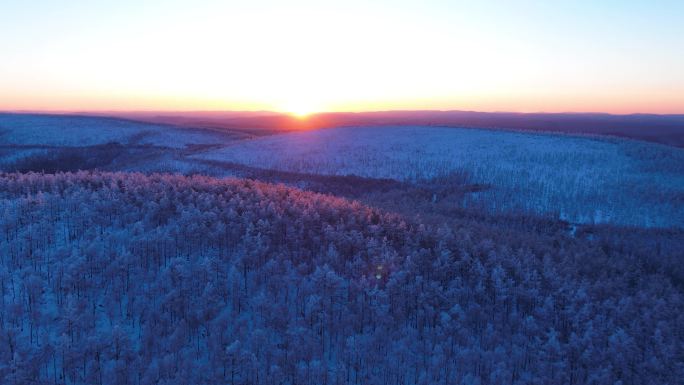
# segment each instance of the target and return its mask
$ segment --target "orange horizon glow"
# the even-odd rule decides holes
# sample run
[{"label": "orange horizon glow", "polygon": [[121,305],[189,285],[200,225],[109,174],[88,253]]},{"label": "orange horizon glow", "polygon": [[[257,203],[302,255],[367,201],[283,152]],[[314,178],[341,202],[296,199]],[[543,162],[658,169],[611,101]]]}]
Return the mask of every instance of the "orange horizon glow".
[{"label": "orange horizon glow", "polygon": [[363,112],[401,110],[453,110],[493,112],[548,113],[595,112],[615,114],[649,113],[656,114],[684,114],[684,93],[674,89],[642,89],[621,87],[616,90],[600,90],[589,94],[576,90],[563,95],[541,92],[527,92],[523,90],[503,90],[497,93],[474,93],[459,96],[386,98],[363,99],[360,95],[356,100],[353,96],[337,97],[333,92],[315,97],[294,94],[289,100],[286,94],[271,102],[252,99],[232,100],[214,99],[176,95],[153,95],[145,96],[133,93],[112,95],[102,89],[97,92],[54,90],[47,88],[32,92],[16,84],[12,87],[0,88],[0,111],[69,112],[128,111],[269,111],[285,113],[300,117],[326,112]]},{"label": "orange horizon glow", "polygon": [[21,97],[19,91],[11,98],[3,97],[0,89],[0,112],[35,112],[58,113],[95,112],[134,112],[213,111],[278,112],[301,118],[320,113],[335,112],[419,111],[417,110],[534,113],[598,113],[621,114],[649,113],[654,114],[684,114],[684,100],[678,93],[638,92],[624,92],[619,95],[595,94],[592,98],[579,95],[554,96],[532,95],[513,95],[496,97],[483,95],[470,97],[436,99],[347,101],[337,103],[311,99],[295,99],[291,102],[267,103],[252,101],[233,101],[209,100],[188,98],[152,97],[143,98],[134,95],[113,97],[91,95],[84,97],[77,95],[65,95],[54,99],[49,95],[34,94]]},{"label": "orange horizon glow", "polygon": [[49,3],[38,8],[19,2],[0,6],[0,111],[87,112],[114,111],[276,111],[302,118],[321,112],[358,112],[400,110],[462,110],[488,112],[575,112],[684,114],[684,35],[677,15],[684,13],[684,3],[654,5],[625,3],[605,4],[582,0],[568,4],[519,3],[490,0],[469,3],[430,1],[418,3],[348,1],[335,3],[301,0],[284,3],[267,0],[228,3],[216,0],[135,2],[126,0],[104,6],[83,1]]},{"label": "orange horizon glow", "polygon": [[302,119],[315,114],[345,112],[354,113],[392,111],[463,111],[529,113],[605,113],[618,115],[639,114],[684,114],[684,109],[679,99],[663,100],[652,100],[640,102],[614,100],[603,103],[588,101],[581,103],[554,103],[548,99],[537,102],[513,101],[509,103],[481,103],[473,102],[451,103],[427,103],[423,101],[397,103],[387,102],[379,102],[355,104],[350,103],[330,108],[324,107],[317,108],[306,105],[280,107],[266,104],[178,101],[169,102],[144,100],[139,102],[132,98],[131,100],[110,102],[90,99],[78,102],[52,104],[28,103],[4,103],[0,99],[0,112],[64,113],[133,112],[215,112],[226,111],[249,112],[272,112],[286,114]]}]

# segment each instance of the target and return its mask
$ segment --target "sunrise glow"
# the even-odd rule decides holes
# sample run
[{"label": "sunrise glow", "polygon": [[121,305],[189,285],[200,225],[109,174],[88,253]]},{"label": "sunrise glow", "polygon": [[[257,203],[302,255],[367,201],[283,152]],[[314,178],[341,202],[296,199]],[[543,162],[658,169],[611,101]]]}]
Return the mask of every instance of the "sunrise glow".
[{"label": "sunrise glow", "polygon": [[5,2],[0,7],[0,110],[271,110],[302,116],[319,111],[358,111],[404,109],[455,109],[489,111],[576,111],[684,113],[684,32],[681,25],[684,3],[672,1],[649,3],[628,2],[597,4],[591,1],[546,3],[497,1],[469,2],[363,2],[274,1],[230,2],[203,0],[190,3],[153,1],[143,3],[125,0],[107,5],[83,1],[69,2],[48,1],[36,8],[28,2]]},{"label": "sunrise glow", "polygon": [[315,107],[315,103],[311,102],[303,101],[299,99],[293,99],[293,101],[285,104],[281,107],[277,107],[275,110],[280,112],[284,112],[301,119],[305,118],[310,115],[317,112],[321,112],[321,110]]},{"label": "sunrise glow", "polygon": [[307,109],[292,109],[294,110],[287,111],[287,112],[296,117],[301,119],[305,118],[311,114],[313,112]]},{"label": "sunrise glow", "polygon": [[684,0],[0,0],[0,384],[138,385],[541,384],[682,384],[684,369]]}]

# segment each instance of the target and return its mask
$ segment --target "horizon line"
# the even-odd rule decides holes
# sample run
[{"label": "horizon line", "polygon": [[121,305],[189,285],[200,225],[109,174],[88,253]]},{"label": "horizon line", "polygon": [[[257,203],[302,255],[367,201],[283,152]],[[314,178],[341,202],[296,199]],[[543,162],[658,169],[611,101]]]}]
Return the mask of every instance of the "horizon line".
[{"label": "horizon line", "polygon": [[[668,113],[638,112],[618,113],[598,111],[522,111],[500,110],[491,111],[481,110],[437,109],[388,109],[384,110],[374,110],[354,111],[350,110],[332,111],[316,111],[305,115],[309,117],[318,115],[335,114],[362,114],[385,113],[451,113],[455,112],[464,113],[503,114],[534,115],[597,115],[620,116],[636,116],[640,115],[655,116],[684,116],[684,111],[680,112]],[[268,114],[288,116],[293,116],[297,115],[290,112],[273,110],[259,110],[199,109],[113,109],[109,110],[105,109],[82,110],[60,109],[0,109],[0,113],[13,114],[69,115],[94,114],[131,113],[229,113],[252,114]]]}]

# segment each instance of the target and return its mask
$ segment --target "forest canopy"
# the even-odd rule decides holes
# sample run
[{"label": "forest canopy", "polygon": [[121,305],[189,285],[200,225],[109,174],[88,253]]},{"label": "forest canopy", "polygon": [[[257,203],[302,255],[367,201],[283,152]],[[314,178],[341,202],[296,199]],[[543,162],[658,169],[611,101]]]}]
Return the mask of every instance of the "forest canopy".
[{"label": "forest canopy", "polygon": [[80,172],[51,174],[0,174],[0,382],[10,384],[36,383],[53,384],[499,384],[675,384],[684,376],[682,281],[676,267],[682,259],[681,232],[651,233],[646,244],[632,231],[596,231],[589,235],[518,230],[464,220],[451,226],[428,226],[344,199],[283,186],[240,179],[219,180],[210,177],[127,173]]}]

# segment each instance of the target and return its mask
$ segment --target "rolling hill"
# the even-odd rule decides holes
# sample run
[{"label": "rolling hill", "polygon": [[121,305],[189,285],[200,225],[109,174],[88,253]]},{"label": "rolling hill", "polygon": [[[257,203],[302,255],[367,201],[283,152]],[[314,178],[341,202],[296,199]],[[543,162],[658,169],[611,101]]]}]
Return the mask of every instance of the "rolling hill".
[{"label": "rolling hill", "polygon": [[192,163],[184,160],[186,154],[201,148],[222,145],[247,137],[244,133],[144,123],[115,118],[59,115],[13,114],[0,114],[0,170],[9,171],[75,171],[81,169],[95,169],[118,170],[183,172],[188,173],[197,171]]},{"label": "rolling hill", "polygon": [[237,176],[282,183],[363,200],[371,204],[405,198],[406,192],[416,190],[404,206],[410,207],[432,203],[444,211],[458,210],[487,211],[492,214],[529,213],[580,224],[602,223],[646,227],[684,227],[684,151],[675,147],[624,139],[450,127],[408,126],[346,127],[251,136],[243,132],[173,126],[99,117],[0,114],[0,171],[76,171],[81,169],[115,171],[162,172],[209,175],[218,177]]},{"label": "rolling hill", "polygon": [[353,126],[428,126],[461,127],[560,133],[619,137],[652,142],[680,147],[684,147],[684,115],[664,115],[642,114],[618,115],[598,113],[525,113],[458,111],[394,111],[315,113],[303,119],[297,118],[287,114],[263,111],[257,112],[189,111],[159,111],[139,112],[111,112],[90,113],[91,115],[121,117],[140,121],[175,125],[189,127],[201,127],[232,130],[238,130],[260,135],[295,130]]},{"label": "rolling hill", "polygon": [[612,223],[637,226],[684,227],[684,151],[678,148],[629,140],[458,128],[388,126],[384,127],[351,127],[295,132],[256,138],[232,143],[224,147],[195,154],[191,158],[243,164],[248,166],[292,172],[329,175],[354,175],[370,178],[384,178],[413,183],[454,178],[457,182],[486,186],[466,195],[453,204],[459,207],[481,206],[495,212],[527,211],[581,223]]},{"label": "rolling hill", "polygon": [[548,234],[511,227],[504,229],[471,222],[431,228],[348,200],[250,180],[127,173],[77,172],[50,174],[0,174],[0,379],[0,383],[139,384],[181,383],[278,384],[324,383],[387,384],[485,383],[493,384],[568,383],[676,383],[684,374],[680,334],[684,315],[681,233],[610,232],[571,236],[559,232]]}]

